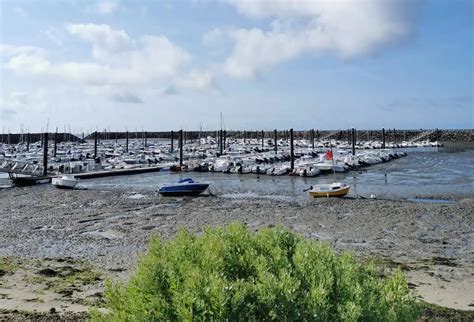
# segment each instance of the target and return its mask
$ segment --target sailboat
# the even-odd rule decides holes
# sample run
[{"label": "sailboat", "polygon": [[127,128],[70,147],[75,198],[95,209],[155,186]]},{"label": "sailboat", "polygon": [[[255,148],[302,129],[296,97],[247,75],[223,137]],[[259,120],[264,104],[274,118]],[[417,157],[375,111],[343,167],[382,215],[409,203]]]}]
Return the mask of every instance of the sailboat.
[{"label": "sailboat", "polygon": [[350,186],[344,183],[336,182],[335,173],[335,166],[333,153],[331,146],[331,150],[326,152],[325,157],[328,160],[332,160],[333,166],[334,183],[330,184],[321,184],[313,186],[309,191],[310,196],[316,198],[325,197],[329,198],[330,197],[341,197],[346,196],[350,189]]}]

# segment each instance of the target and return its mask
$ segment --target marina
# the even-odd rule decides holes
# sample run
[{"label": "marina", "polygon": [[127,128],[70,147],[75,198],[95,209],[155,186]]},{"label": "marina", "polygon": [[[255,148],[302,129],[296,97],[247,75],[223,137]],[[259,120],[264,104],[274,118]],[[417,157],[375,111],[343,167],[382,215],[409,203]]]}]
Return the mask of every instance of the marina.
[{"label": "marina", "polygon": [[[212,193],[231,198],[254,198],[259,197],[289,200],[303,200],[308,197],[303,191],[313,185],[330,184],[337,180],[352,186],[347,196],[367,198],[373,195],[379,198],[413,198],[420,195],[450,196],[469,193],[472,189],[473,180],[472,145],[446,142],[414,141],[386,142],[386,149],[381,149],[383,141],[357,141],[354,154],[349,140],[313,140],[309,130],[307,139],[294,139],[294,168],[291,172],[291,142],[283,133],[279,133],[283,138],[277,140],[276,153],[273,138],[264,139],[258,138],[226,138],[221,155],[218,137],[196,138],[188,139],[182,150],[182,166],[180,160],[179,138],[172,141],[165,138],[147,138],[146,147],[144,138],[127,140],[97,140],[97,157],[94,158],[95,145],[93,140],[78,142],[57,142],[56,147],[56,157],[54,157],[55,143],[50,141],[48,152],[48,176],[42,176],[43,149],[40,141],[30,145],[29,151],[25,151],[25,144],[3,145],[0,155],[0,164],[18,164],[16,172],[27,164],[37,167],[37,176],[15,174],[20,184],[25,180],[27,185],[50,182],[52,178],[67,174],[79,179],[76,189],[135,190],[145,192],[156,191],[160,185],[176,182],[176,178],[182,179],[191,177],[197,180],[213,182],[211,189]],[[11,187],[12,183],[7,172],[0,172],[0,187]],[[334,163],[324,157],[332,147]],[[328,131],[329,135],[334,135],[335,131]]]},{"label": "marina", "polygon": [[357,0],[249,0],[176,1],[116,0],[54,1],[0,0],[1,23],[0,46],[0,321],[390,321],[474,321],[474,164],[472,0],[443,1]]},{"label": "marina", "polygon": [[[341,135],[342,131],[330,131],[321,139],[317,139],[315,130],[309,131],[309,138],[304,138],[305,133],[299,135],[304,137],[295,139],[293,129],[282,132],[285,138],[279,138],[279,133],[275,130],[272,138],[266,137],[264,131],[254,133],[257,138],[252,138],[245,132],[243,138],[227,137],[226,131],[217,131],[217,137],[208,136],[201,139],[201,132],[198,138],[185,141],[187,135],[182,131],[178,131],[178,139],[176,144],[173,131],[169,132],[171,139],[153,139],[144,131],[141,139],[130,139],[127,131],[125,140],[102,139],[98,132],[92,133],[93,140],[80,140],[74,135],[58,135],[54,133],[52,143],[47,134],[42,135],[43,140],[36,142],[22,141],[25,137],[30,140],[30,135],[18,137],[18,144],[2,144],[0,150],[0,172],[8,173],[13,183],[19,185],[42,183],[60,174],[70,174],[82,179],[121,175],[127,175],[165,170],[178,171],[217,172],[238,174],[293,175],[305,177],[313,177],[332,172],[342,173],[395,159],[407,155],[399,149],[418,147],[440,147],[440,142],[425,140],[433,135],[439,136],[439,131],[423,131],[409,141],[393,142],[386,141],[385,130],[382,130],[382,140],[357,141],[357,132],[353,129],[349,132],[347,141],[331,139],[332,136]],[[334,148],[334,161],[324,157],[324,153]],[[59,140],[60,137],[74,140],[64,142]]]}]

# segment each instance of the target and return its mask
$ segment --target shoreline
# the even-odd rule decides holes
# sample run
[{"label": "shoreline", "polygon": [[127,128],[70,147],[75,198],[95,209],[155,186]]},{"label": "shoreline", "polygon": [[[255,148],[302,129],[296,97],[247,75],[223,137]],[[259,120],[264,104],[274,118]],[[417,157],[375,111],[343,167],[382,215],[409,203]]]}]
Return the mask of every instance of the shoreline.
[{"label": "shoreline", "polygon": [[[17,294],[17,305],[28,303],[30,308],[46,313],[50,304],[59,312],[81,312],[73,307],[79,303],[93,304],[101,291],[104,277],[119,280],[126,279],[133,271],[140,253],[145,251],[150,235],[158,233],[165,239],[173,237],[181,225],[198,234],[206,226],[225,225],[235,221],[244,222],[251,231],[264,227],[281,225],[305,237],[320,240],[330,244],[338,252],[349,251],[362,261],[371,260],[389,271],[398,266],[402,268],[414,292],[427,302],[449,308],[470,311],[474,309],[474,299],[470,292],[474,285],[474,254],[471,250],[474,237],[469,227],[473,227],[474,198],[467,195],[450,196],[457,202],[451,204],[417,203],[404,200],[358,199],[318,199],[292,202],[258,198],[238,199],[215,197],[183,198],[163,198],[152,192],[139,192],[84,190],[59,190],[49,186],[34,187],[5,189],[0,196],[0,223],[0,258],[16,258],[19,262],[19,272],[37,276],[39,271],[53,267],[61,277],[65,267],[74,267],[74,272],[84,272],[83,265],[91,265],[103,278],[92,283],[76,285],[64,295],[41,292],[60,298],[60,304],[49,303],[47,296],[34,293],[29,296],[40,300],[27,302],[28,298]],[[4,298],[0,297],[0,309],[14,310],[14,295],[0,285]],[[10,275],[0,276],[0,282],[5,283],[5,277]],[[98,295],[91,299],[89,292]],[[25,283],[25,289],[32,285]]]}]

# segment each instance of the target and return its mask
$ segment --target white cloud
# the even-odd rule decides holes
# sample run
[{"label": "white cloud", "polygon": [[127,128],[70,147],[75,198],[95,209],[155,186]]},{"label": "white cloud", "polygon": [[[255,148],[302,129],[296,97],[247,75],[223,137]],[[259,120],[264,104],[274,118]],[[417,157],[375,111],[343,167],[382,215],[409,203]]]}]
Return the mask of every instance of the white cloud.
[{"label": "white cloud", "polygon": [[39,48],[26,46],[18,47],[7,45],[1,46],[2,58],[7,60],[5,67],[10,69],[21,75],[46,76],[89,84],[103,85],[110,84],[140,84],[149,83],[157,79],[167,79],[172,81],[185,71],[183,70],[192,58],[186,51],[175,45],[167,37],[159,36],[145,35],[136,40],[131,39],[124,30],[115,30],[107,25],[84,24],[86,25],[68,25],[67,30],[72,34],[92,44],[92,61],[86,62],[67,61],[63,62],[53,62],[48,59],[45,51]]},{"label": "white cloud", "polygon": [[31,46],[16,46],[5,44],[0,44],[0,52],[1,56],[6,57],[16,56],[27,55],[43,56],[46,52],[45,50],[39,47]]},{"label": "white cloud", "polygon": [[[79,97],[82,92],[86,103],[88,98],[103,102],[107,101],[130,104],[143,104],[155,95],[159,95],[161,88],[170,88],[168,93],[178,94],[182,91],[191,91],[221,93],[221,91],[211,71],[193,68],[191,55],[185,50],[172,43],[167,37],[160,35],[145,35],[135,38],[130,37],[124,30],[116,30],[107,25],[85,24],[67,24],[64,30],[70,35],[82,41],[91,48],[89,59],[76,60],[57,60],[52,58],[46,50],[37,47],[4,45],[0,46],[2,67],[13,72],[18,76],[38,79],[42,83],[54,84],[53,88],[61,88],[63,97]],[[50,97],[34,100],[36,109],[40,108],[36,101],[47,102],[43,107],[49,109],[61,109],[59,102]],[[12,99],[8,98],[8,106],[2,107],[4,114],[13,115],[7,111],[15,110]],[[22,113],[15,113],[16,118],[21,117]]]},{"label": "white cloud", "polygon": [[253,77],[258,70],[292,58],[302,53],[306,50],[303,40],[299,34],[265,32],[259,29],[241,29],[229,31],[229,36],[235,42],[233,54],[226,60],[224,67],[224,71],[231,76],[239,78],[246,78]]},{"label": "white cloud", "polygon": [[51,63],[45,59],[42,55],[30,54],[23,54],[19,55],[14,55],[6,65],[6,67],[14,70],[22,75],[40,75],[49,73],[51,70]]},{"label": "white cloud", "polygon": [[224,71],[231,76],[239,78],[253,77],[259,71],[275,64],[289,60],[306,53],[319,54],[323,52],[332,52],[344,59],[349,59],[374,53],[383,47],[392,45],[404,40],[411,35],[414,20],[420,1],[416,0],[369,0],[335,1],[323,0],[319,1],[277,0],[272,1],[258,0],[251,1],[243,0],[226,1],[236,7],[239,12],[247,16],[258,19],[267,18],[272,19],[268,31],[257,28],[249,29],[244,28],[223,30],[219,29],[212,31],[205,37],[205,41],[214,40],[216,35],[225,34],[234,42],[233,52],[224,63]]},{"label": "white cloud", "polygon": [[102,1],[97,1],[94,7],[95,11],[99,14],[104,15],[109,15],[116,11],[120,6],[119,5],[118,1],[110,0],[100,0]]},{"label": "white cloud", "polygon": [[58,46],[62,47],[61,46],[63,45],[62,36],[63,38],[63,33],[56,28],[51,26],[48,27],[48,28],[40,32],[45,36],[45,37]]},{"label": "white cloud", "polygon": [[176,86],[189,89],[199,90],[203,91],[211,89],[214,91],[219,92],[220,90],[216,83],[214,78],[212,74],[208,71],[204,71],[192,70],[176,81]]},{"label": "white cloud", "polygon": [[92,44],[93,46],[93,56],[98,59],[101,58],[107,59],[108,56],[118,51],[122,51],[130,48],[133,44],[133,42],[124,30],[114,30],[108,25],[103,24],[99,25],[89,23],[91,24],[69,24],[66,28],[70,34],[78,37],[83,40]]}]

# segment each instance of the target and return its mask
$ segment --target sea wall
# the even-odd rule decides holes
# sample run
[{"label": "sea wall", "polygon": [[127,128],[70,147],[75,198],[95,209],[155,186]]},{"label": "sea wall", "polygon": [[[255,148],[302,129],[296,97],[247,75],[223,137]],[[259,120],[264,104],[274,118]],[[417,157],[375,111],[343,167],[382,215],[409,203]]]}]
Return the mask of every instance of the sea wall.
[{"label": "sea wall", "polygon": [[[410,129],[406,130],[402,129],[385,129],[385,136],[386,142],[398,142],[414,140],[424,134],[423,140],[447,142],[474,142],[474,129],[459,129],[455,130],[437,129],[428,130],[424,129]],[[345,130],[320,130],[314,129],[314,136],[316,140],[328,140],[330,139],[351,141],[351,131],[347,129]],[[246,138],[250,139],[255,138],[261,139],[262,135],[267,140],[274,139],[274,131],[245,131],[227,130],[224,135],[228,138]],[[156,138],[171,139],[171,131],[154,132],[128,132],[129,139],[133,140],[149,138]],[[383,134],[382,129],[378,130],[357,130],[356,135],[357,141],[377,140],[381,141]],[[75,135],[67,133],[58,133],[56,137],[58,142],[71,141],[94,139],[94,133],[90,134],[79,134]],[[28,141],[28,134],[10,133],[2,133],[0,142],[5,143],[18,144],[16,143]],[[215,136],[219,135],[219,131],[186,131],[184,134],[184,140],[194,140],[200,137]],[[112,139],[125,139],[127,136],[127,132],[105,132],[98,132],[98,140]],[[311,139],[312,135],[312,130],[295,130],[294,135],[295,139]],[[29,136],[29,142],[36,142],[41,141],[42,133],[31,133]],[[289,139],[289,130],[277,130],[277,137],[280,139]],[[49,133],[49,140],[54,140],[56,133]],[[177,140],[179,136],[179,131],[174,131],[173,136]]]}]

